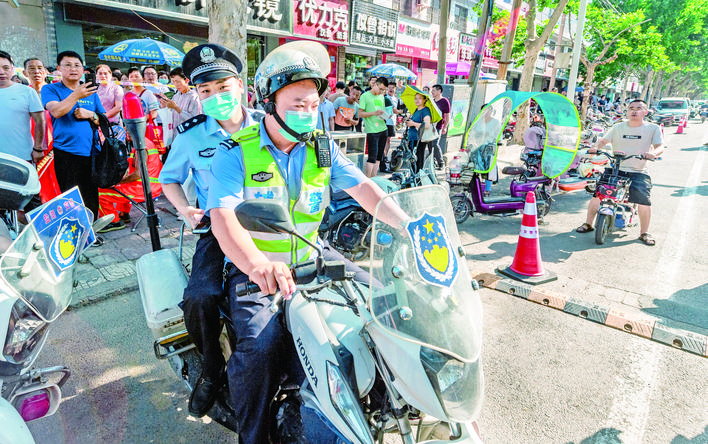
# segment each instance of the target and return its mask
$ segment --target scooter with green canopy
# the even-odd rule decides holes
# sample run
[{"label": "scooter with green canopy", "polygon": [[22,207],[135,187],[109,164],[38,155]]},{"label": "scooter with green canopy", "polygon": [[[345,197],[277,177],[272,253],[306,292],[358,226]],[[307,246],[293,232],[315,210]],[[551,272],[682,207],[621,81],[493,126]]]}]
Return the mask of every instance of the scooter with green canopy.
[{"label": "scooter with green canopy", "polygon": [[[539,219],[550,212],[552,200],[549,190],[553,179],[563,174],[571,166],[579,145],[581,124],[576,108],[566,97],[556,93],[507,91],[495,97],[478,115],[465,136],[463,143],[464,150],[450,166],[450,177],[451,201],[457,223],[462,223],[474,212],[489,215],[511,215],[523,211],[527,191],[535,192]],[[539,170],[530,170],[523,167],[505,167],[501,173],[517,176],[510,183],[510,196],[484,197],[484,180],[496,165],[499,140],[509,119],[518,108],[532,99],[537,103],[545,117],[546,138]]]}]

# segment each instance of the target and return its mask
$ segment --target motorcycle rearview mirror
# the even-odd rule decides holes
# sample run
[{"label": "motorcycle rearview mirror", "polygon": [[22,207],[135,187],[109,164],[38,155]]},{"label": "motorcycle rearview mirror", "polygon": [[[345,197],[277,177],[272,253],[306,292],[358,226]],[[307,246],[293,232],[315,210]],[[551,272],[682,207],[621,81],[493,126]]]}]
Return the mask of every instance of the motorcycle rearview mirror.
[{"label": "motorcycle rearview mirror", "polygon": [[285,208],[279,204],[272,202],[266,202],[259,200],[244,201],[236,207],[236,215],[240,223],[246,230],[251,231],[267,233],[285,233],[297,235],[296,231],[289,214]]}]

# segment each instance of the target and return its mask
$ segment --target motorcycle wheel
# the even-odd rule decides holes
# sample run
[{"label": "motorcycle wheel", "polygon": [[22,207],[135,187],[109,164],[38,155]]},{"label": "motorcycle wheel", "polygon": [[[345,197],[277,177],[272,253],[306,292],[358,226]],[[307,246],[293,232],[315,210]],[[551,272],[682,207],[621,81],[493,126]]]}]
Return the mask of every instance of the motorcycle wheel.
[{"label": "motorcycle wheel", "polygon": [[596,218],[595,229],[595,240],[598,245],[604,244],[606,238],[610,231],[610,227],[611,219],[608,215],[598,213]]},{"label": "motorcycle wheel", "polygon": [[453,196],[450,199],[454,214],[455,220],[457,224],[461,224],[465,222],[472,212],[472,209],[469,200],[465,196],[461,195]]},{"label": "motorcycle wheel", "polygon": [[537,211],[537,215],[540,219],[544,217],[550,212],[551,204],[553,200],[552,198],[545,188],[545,186],[542,186],[536,189]]},{"label": "motorcycle wheel", "polygon": [[[230,395],[228,389],[221,389],[219,394],[214,404],[207,414],[212,419],[230,430],[238,433],[239,429],[238,423],[236,420],[235,413],[229,404],[229,399]],[[182,373],[182,377],[189,388],[190,394],[192,389],[196,384],[201,375],[202,369],[202,357],[196,349],[192,349],[180,354],[184,362]]]},{"label": "motorcycle wheel", "polygon": [[394,150],[390,157],[390,169],[395,172],[399,170],[403,165],[403,156],[400,150],[396,149],[397,150]]},{"label": "motorcycle wheel", "polygon": [[585,191],[591,194],[594,194],[596,189],[596,185],[593,181],[593,183],[587,183],[589,184],[585,186]]}]

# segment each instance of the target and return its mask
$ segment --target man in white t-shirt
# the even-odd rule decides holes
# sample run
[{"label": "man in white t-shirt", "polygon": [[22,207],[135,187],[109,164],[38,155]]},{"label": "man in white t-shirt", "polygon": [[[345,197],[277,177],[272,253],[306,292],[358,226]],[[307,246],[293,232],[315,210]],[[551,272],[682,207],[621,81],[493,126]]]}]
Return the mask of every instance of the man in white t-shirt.
[{"label": "man in white t-shirt", "polygon": [[[14,82],[11,79],[15,72],[14,61],[8,52],[0,51],[0,105],[0,132],[3,138],[3,142],[0,146],[0,152],[7,153],[25,160],[36,162],[43,158],[42,142],[44,137],[45,127],[44,109],[35,90],[30,87]],[[35,125],[34,138],[32,136],[30,119],[34,120]]]},{"label": "man in white t-shirt", "polygon": [[[631,159],[623,162],[619,169],[629,174],[631,179],[629,194],[629,203],[637,203],[640,222],[640,240],[647,245],[651,246],[655,245],[655,240],[648,232],[651,216],[651,209],[650,192],[652,185],[647,168],[647,160],[657,159],[664,152],[663,139],[660,127],[656,124],[645,122],[644,118],[648,112],[647,104],[642,100],[637,99],[630,102],[627,109],[627,121],[621,122],[612,127],[608,133],[598,141],[597,149],[602,149],[606,144],[612,144],[613,151],[621,151],[628,155],[642,155],[643,159]],[[595,230],[592,225],[600,205],[599,197],[594,196],[591,200],[588,207],[586,222],[575,230],[581,234]],[[589,149],[588,153],[595,153],[596,149]]]}]

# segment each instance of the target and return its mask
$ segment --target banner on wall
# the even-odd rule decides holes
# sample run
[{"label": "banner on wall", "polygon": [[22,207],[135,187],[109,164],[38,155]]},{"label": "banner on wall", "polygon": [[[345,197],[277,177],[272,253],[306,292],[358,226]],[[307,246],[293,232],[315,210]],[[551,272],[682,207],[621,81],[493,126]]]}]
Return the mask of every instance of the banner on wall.
[{"label": "banner on wall", "polygon": [[[460,32],[452,29],[448,29],[447,32],[446,62],[458,62],[460,37]],[[432,32],[431,49],[431,60],[436,61],[438,60],[439,49],[438,46],[440,32],[438,24],[432,24],[431,27]]]},{"label": "banner on wall", "polygon": [[433,35],[430,25],[423,25],[400,16],[398,22],[398,30],[397,41],[395,49],[397,55],[420,58],[424,59],[431,60],[431,46]]}]

